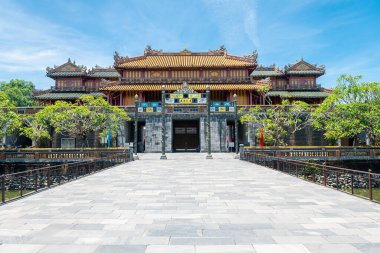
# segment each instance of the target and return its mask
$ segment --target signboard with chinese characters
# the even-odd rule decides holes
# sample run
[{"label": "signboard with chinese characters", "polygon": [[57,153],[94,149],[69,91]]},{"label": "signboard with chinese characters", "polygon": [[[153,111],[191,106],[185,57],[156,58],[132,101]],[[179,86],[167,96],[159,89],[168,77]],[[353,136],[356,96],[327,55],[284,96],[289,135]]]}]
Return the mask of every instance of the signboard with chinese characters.
[{"label": "signboard with chinese characters", "polygon": [[188,104],[206,104],[207,102],[207,98],[206,93],[197,93],[196,91],[189,89],[189,85],[185,82],[183,82],[181,89],[180,89],[173,93],[166,94],[165,97],[165,103],[170,104],[177,104],[181,105]]},{"label": "signboard with chinese characters", "polygon": [[149,113],[160,112],[162,111],[161,102],[142,102],[139,104],[138,111],[138,112],[143,113],[141,112]]},{"label": "signboard with chinese characters", "polygon": [[173,93],[171,94],[166,94],[165,101],[165,103],[170,104],[206,104],[207,102],[207,98],[205,93],[192,93],[186,94],[188,93],[178,94]]}]

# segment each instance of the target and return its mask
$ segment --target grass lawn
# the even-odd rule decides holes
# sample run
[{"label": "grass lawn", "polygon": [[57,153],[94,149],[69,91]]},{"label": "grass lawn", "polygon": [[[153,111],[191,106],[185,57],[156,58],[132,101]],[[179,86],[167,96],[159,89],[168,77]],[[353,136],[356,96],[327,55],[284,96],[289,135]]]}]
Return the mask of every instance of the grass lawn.
[{"label": "grass lawn", "polygon": [[[8,200],[15,198],[20,197],[20,191],[18,190],[9,190],[5,192],[5,199]],[[31,190],[24,190],[23,193],[23,195],[25,195],[33,191]]]},{"label": "grass lawn", "polygon": [[[369,193],[368,189],[354,189],[354,193],[355,195],[359,195],[364,197],[369,198]],[[380,201],[380,188],[373,188],[372,191],[372,195],[374,200]]]}]

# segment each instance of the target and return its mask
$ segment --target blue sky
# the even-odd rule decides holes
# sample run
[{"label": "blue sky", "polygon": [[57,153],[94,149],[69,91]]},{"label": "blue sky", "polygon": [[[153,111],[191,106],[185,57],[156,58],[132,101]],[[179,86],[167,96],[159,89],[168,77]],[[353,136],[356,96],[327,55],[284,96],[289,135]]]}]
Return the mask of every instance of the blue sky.
[{"label": "blue sky", "polygon": [[376,0],[190,0],[115,0],[111,1],[99,0],[84,1],[76,0],[37,0],[0,0],[0,82],[15,78],[33,81],[38,88],[47,88],[55,83],[45,76],[47,66],[59,65],[67,61],[69,57],[77,62],[91,68],[96,64],[103,66],[113,65],[113,52],[117,51],[122,55],[134,56],[141,55],[146,45],[166,51],[178,51],[186,48],[192,51],[206,51],[224,45],[230,54],[247,55],[256,49],[259,53],[258,63],[263,65],[276,64],[281,67],[289,63],[294,63],[302,57],[313,64],[325,64],[327,74],[318,80],[325,87],[334,87],[338,76],[343,73],[362,75],[365,81],[379,81],[380,65],[380,1]]}]

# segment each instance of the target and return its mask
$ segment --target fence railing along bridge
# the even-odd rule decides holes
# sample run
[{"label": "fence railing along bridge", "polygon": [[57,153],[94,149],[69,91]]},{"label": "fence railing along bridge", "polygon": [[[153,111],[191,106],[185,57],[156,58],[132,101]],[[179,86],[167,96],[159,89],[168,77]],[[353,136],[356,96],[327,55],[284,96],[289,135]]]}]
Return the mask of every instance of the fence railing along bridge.
[{"label": "fence railing along bridge", "polygon": [[78,148],[69,149],[51,148],[26,148],[24,149],[6,149],[0,150],[0,162],[26,163],[31,162],[55,162],[59,163],[66,162],[75,162],[92,159],[106,160],[111,159],[124,155],[127,160],[132,158],[132,149],[124,148],[84,148],[80,149]]},{"label": "fence railing along bridge", "polygon": [[109,168],[115,165],[128,162],[133,160],[132,150],[124,148],[116,148],[114,149],[34,149],[0,150],[0,162],[4,164],[9,163],[31,163],[40,162],[44,164],[50,162],[59,165],[50,165],[39,168],[29,169],[20,172],[4,174],[0,175],[1,203],[5,203],[22,197],[29,194],[33,193],[74,180],[81,177]]},{"label": "fence railing along bridge", "polygon": [[380,160],[380,147],[349,147],[319,146],[292,146],[290,147],[244,147],[242,152],[249,153],[257,153],[269,156],[270,157],[284,157],[289,158],[293,160],[314,160],[318,161],[323,160],[329,161],[342,160]]},{"label": "fence railing along bridge", "polygon": [[240,151],[240,159],[267,167],[293,176],[347,193],[374,201],[380,204],[380,174],[372,172],[371,169],[349,169],[327,165],[326,161],[335,161],[340,159],[351,160],[357,159],[372,160],[380,159],[380,148],[372,147],[368,148],[338,147],[309,147],[273,148],[275,147],[263,148],[247,147]]}]

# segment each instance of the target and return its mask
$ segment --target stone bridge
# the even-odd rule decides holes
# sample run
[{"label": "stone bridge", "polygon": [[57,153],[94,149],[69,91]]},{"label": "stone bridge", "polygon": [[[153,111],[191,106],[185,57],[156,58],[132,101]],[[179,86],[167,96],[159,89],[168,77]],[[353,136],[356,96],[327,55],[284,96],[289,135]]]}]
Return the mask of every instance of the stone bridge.
[{"label": "stone bridge", "polygon": [[205,154],[168,154],[168,160],[159,160],[159,154],[145,154],[140,156],[140,160],[115,167],[27,197],[0,207],[0,252],[35,253],[87,252],[108,253],[128,252],[139,253],[168,253],[172,252],[205,253],[254,253],[293,253],[342,252],[349,253],[380,252],[380,205],[340,192],[314,184],[250,163],[233,159],[232,154],[213,154],[214,160],[205,160]]}]

